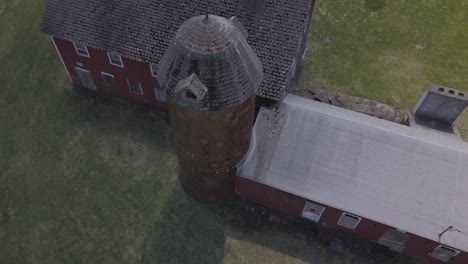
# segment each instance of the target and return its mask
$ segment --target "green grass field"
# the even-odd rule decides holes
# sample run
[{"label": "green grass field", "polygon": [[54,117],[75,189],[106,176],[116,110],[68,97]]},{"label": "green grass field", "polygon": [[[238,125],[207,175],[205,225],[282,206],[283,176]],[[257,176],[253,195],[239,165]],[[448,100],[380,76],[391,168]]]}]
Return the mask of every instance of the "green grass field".
[{"label": "green grass field", "polygon": [[[468,17],[466,13],[468,1],[464,0],[441,1],[431,0],[398,1],[380,0],[351,0],[329,1],[318,0],[311,30],[309,36],[308,49],[299,86],[302,90],[312,86],[325,87],[349,94],[364,97],[407,109],[412,109],[425,89],[432,83],[468,91]],[[468,114],[464,114],[459,123],[460,130],[466,135],[468,131]]]},{"label": "green grass field", "polygon": [[[106,99],[81,96],[72,91],[69,81],[49,38],[39,33],[39,24],[46,0],[0,0],[0,264],[38,263],[164,263],[314,263],[369,263],[360,257],[335,255],[319,243],[303,241],[283,232],[268,229],[245,234],[228,224],[232,214],[227,208],[201,204],[190,199],[181,190],[177,181],[177,163],[170,141],[170,131],[163,113]],[[412,106],[430,81],[462,89],[468,77],[464,72],[468,57],[465,9],[464,0],[453,0],[448,3],[432,0],[420,1],[332,1],[318,0],[301,85],[304,89],[309,85],[321,85],[349,93],[407,107]]]}]

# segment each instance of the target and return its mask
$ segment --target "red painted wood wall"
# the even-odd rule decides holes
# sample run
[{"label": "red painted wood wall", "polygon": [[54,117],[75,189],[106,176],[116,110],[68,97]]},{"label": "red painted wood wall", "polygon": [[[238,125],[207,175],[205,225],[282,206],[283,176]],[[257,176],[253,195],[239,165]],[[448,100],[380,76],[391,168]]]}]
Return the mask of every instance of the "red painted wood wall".
[{"label": "red painted wood wall", "polygon": [[[307,200],[284,192],[268,186],[240,177],[236,177],[236,193],[241,196],[249,200],[270,208],[277,210],[290,215],[301,216],[302,212]],[[377,241],[383,236],[386,231],[391,230],[396,228],[363,218],[355,230],[348,229],[337,224],[344,211],[321,204],[326,208],[320,219],[319,223],[328,227],[354,233],[372,241]],[[455,264],[468,264],[468,253],[462,252],[448,262],[443,262],[427,255],[441,244],[418,236],[410,233],[411,239],[405,243],[406,248],[403,252],[404,254],[421,258],[431,263],[440,264],[444,263]]]},{"label": "red painted wood wall", "polygon": [[[129,101],[141,103],[157,107],[163,109],[167,109],[167,104],[156,99],[155,89],[160,89],[157,79],[151,75],[151,69],[149,64],[122,57],[124,68],[110,64],[107,53],[108,52],[88,47],[89,58],[77,54],[73,43],[68,41],[57,38],[52,38],[62,59],[68,73],[73,83],[80,85],[80,80],[75,68],[78,67],[90,72],[96,84],[98,93],[121,98]],[[130,92],[127,81],[128,79],[136,81],[141,83],[143,95],[141,95]],[[116,81],[116,87],[107,86],[102,78],[101,72],[113,75]]]}]

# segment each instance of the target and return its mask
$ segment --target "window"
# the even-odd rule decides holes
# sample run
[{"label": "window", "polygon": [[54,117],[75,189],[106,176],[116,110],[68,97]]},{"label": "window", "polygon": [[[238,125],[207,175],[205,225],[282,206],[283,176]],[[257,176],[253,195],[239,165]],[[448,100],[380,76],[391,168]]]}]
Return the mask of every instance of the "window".
[{"label": "window", "polygon": [[157,67],[155,64],[151,64],[150,66],[151,70],[151,73],[153,77],[157,77],[157,72],[158,74]]},{"label": "window", "polygon": [[74,43],[74,46],[77,53],[78,54],[81,56],[88,57],[88,58],[90,57],[87,47],[85,45]]},{"label": "window", "polygon": [[401,230],[395,229],[390,229],[385,232],[383,236],[379,239],[378,243],[387,247],[397,252],[403,252],[405,248],[406,243],[411,237],[410,235],[405,232]]},{"label": "window", "polygon": [[444,246],[440,245],[435,250],[430,253],[429,252],[429,256],[433,257],[439,260],[446,262],[450,261],[453,257],[457,256],[460,252],[460,251]]},{"label": "window", "polygon": [[325,207],[314,203],[308,202],[306,202],[306,204],[304,208],[302,213],[302,217],[303,217],[314,222],[318,222],[320,219],[325,209]]},{"label": "window", "polygon": [[109,52],[108,55],[110,63],[113,65],[121,67],[124,67],[123,63],[122,58],[120,55],[113,53]]},{"label": "window", "polygon": [[362,219],[362,218],[346,213],[343,213],[341,217],[338,222],[338,225],[354,230],[358,225]]},{"label": "window", "polygon": [[185,90],[185,94],[184,92],[185,97],[193,100],[197,100],[197,98],[193,92],[189,90]]},{"label": "window", "polygon": [[132,80],[128,80],[128,84],[130,91],[131,92],[136,94],[143,95],[143,90],[142,92],[141,84],[138,82]]},{"label": "window", "polygon": [[163,102],[167,102],[167,97],[164,90],[162,89],[155,88],[154,90],[155,90],[156,99]]},{"label": "window", "polygon": [[111,87],[115,87],[116,83],[114,76],[110,74],[102,72],[102,77],[106,85]]}]

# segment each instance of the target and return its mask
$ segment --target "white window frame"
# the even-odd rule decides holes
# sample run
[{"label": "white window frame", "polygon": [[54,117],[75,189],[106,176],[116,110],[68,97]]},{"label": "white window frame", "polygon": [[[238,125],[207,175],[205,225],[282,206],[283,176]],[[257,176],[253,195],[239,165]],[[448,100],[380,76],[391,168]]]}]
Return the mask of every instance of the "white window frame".
[{"label": "white window frame", "polygon": [[[340,226],[353,230],[355,230],[362,220],[362,217],[357,216],[349,213],[343,212],[342,216],[340,218],[337,223]],[[358,222],[354,225],[356,226],[352,227],[345,226],[341,224],[340,223],[343,218],[344,217],[347,216],[354,218],[357,218],[358,220]]]},{"label": "white window frame", "polygon": [[[111,65],[117,66],[123,68],[124,68],[124,65],[123,60],[121,55],[113,52],[107,52],[108,58]],[[116,64],[112,62],[111,55],[114,55],[119,56],[120,62],[122,64]]]},{"label": "white window frame", "polygon": [[[105,76],[104,75],[112,77],[114,80],[115,82],[115,76],[111,74],[105,72],[101,72],[101,77]],[[105,84],[108,86],[109,86],[106,82],[104,79]]]},{"label": "white window frame", "polygon": [[[85,57],[90,58],[90,56],[87,46],[82,44],[73,43],[76,53],[80,56],[81,56]],[[80,48],[77,47],[77,45],[84,47],[84,50],[81,51],[86,51],[86,55],[80,53],[79,50],[81,50]]]},{"label": "white window frame", "polygon": [[[303,208],[302,217],[314,222],[319,222],[323,214],[326,209],[326,207],[312,202],[307,201]],[[314,209],[315,212],[311,212],[311,209]],[[319,211],[315,211],[316,208]]]},{"label": "white window frame", "polygon": [[[160,102],[167,102],[167,97],[162,98],[158,97],[158,91],[157,93],[158,88],[154,88],[155,96],[156,100]],[[164,91],[163,92],[164,94]]]},{"label": "white window frame", "polygon": [[377,242],[379,244],[387,247],[392,250],[400,253],[404,251],[406,247],[406,245],[411,238],[411,235],[404,231],[399,229],[389,229],[384,232],[384,233],[379,239]]},{"label": "white window frame", "polygon": [[[150,64],[151,75],[156,78],[157,78],[157,74],[158,70],[157,69],[157,65],[154,64]],[[156,76],[154,73],[156,72]],[[156,71],[155,70],[156,68]]]},{"label": "white window frame", "polygon": [[184,89],[183,92],[183,97],[186,99],[190,100],[197,101],[199,100],[196,94],[190,89]]},{"label": "white window frame", "polygon": [[129,90],[131,93],[139,95],[143,95],[143,93],[142,86],[140,82],[134,81],[135,82],[139,84],[140,93],[139,93],[132,91],[130,84],[130,81],[132,80],[127,79],[127,82]]},{"label": "white window frame", "polygon": [[[437,247],[432,251],[428,254],[430,256],[434,258],[443,262],[448,262],[452,259],[456,257],[457,255],[461,253],[461,251],[454,249],[454,248],[443,245],[440,245]],[[438,249],[442,248],[443,248],[454,251],[455,253],[456,254],[452,256],[449,260],[445,261],[440,259],[433,255],[433,252],[437,251]]]}]

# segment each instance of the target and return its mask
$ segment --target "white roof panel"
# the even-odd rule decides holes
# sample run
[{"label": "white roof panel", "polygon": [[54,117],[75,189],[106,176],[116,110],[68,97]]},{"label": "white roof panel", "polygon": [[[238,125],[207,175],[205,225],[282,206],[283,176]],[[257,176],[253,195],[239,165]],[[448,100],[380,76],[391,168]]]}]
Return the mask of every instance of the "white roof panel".
[{"label": "white roof panel", "polygon": [[288,95],[277,110],[262,109],[255,124],[253,144],[245,160],[239,167],[238,175],[305,198],[439,242],[439,234],[451,226],[454,228],[442,236],[441,243],[468,252],[468,144],[457,140],[450,136],[440,132],[408,127],[347,110],[292,95]]}]

